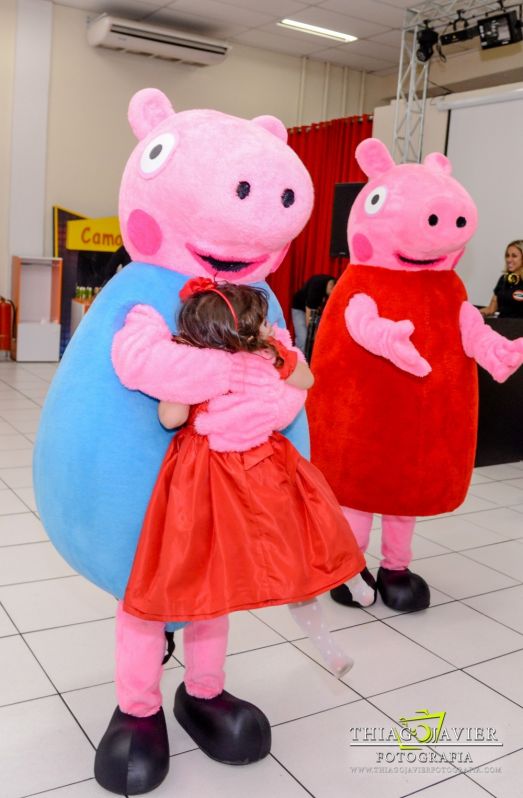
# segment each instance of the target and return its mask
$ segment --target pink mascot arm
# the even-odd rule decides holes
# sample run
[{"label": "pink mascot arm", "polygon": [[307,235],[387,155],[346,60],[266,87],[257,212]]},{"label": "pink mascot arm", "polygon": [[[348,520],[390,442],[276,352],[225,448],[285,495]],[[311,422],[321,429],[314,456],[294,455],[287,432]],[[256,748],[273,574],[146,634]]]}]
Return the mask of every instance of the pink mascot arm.
[{"label": "pink mascot arm", "polygon": [[234,355],[217,350],[204,350],[171,342],[171,333],[162,316],[150,306],[137,305],[127,315],[124,327],[114,336],[111,355],[114,368],[120,380],[128,389],[140,391],[157,399],[193,405],[211,399],[208,412],[198,415],[198,431],[209,436],[211,448],[223,451],[243,451],[265,441],[274,430],[286,427],[295,417],[304,404],[306,393],[285,384],[270,361],[257,354],[238,353]]},{"label": "pink mascot arm", "polygon": [[[278,373],[271,361],[261,355],[241,352],[233,355],[235,362],[244,364],[241,369],[246,376],[243,382],[237,380],[233,392],[213,399],[209,403],[207,412],[198,415],[195,422],[198,433],[208,436],[210,448],[219,451],[244,451],[267,441],[273,431],[286,428],[294,419],[305,403],[306,391],[295,388],[279,378]],[[254,379],[253,370],[258,371],[257,380]]]},{"label": "pink mascot arm", "polygon": [[498,382],[503,382],[516,371],[523,362],[523,338],[508,340],[488,326],[477,308],[465,301],[462,305],[460,311],[460,326],[463,345],[465,353],[491,374],[494,380]]},{"label": "pink mascot arm", "polygon": [[232,354],[217,350],[213,351],[172,343],[170,331],[162,316],[152,307],[145,305],[136,305],[127,315],[124,326],[114,337],[111,354],[114,369],[123,385],[132,390],[138,390],[157,399],[192,404],[196,404],[235,389],[251,379],[255,387],[260,380],[259,369],[252,368],[245,374],[246,364],[235,360]]},{"label": "pink mascot arm", "polygon": [[351,298],[345,311],[345,320],[348,331],[356,342],[372,353],[386,358],[399,368],[418,377],[426,376],[431,370],[431,366],[420,354],[410,340],[415,327],[410,320],[393,321],[379,316],[378,309],[376,303],[370,296],[361,293],[355,295]]}]

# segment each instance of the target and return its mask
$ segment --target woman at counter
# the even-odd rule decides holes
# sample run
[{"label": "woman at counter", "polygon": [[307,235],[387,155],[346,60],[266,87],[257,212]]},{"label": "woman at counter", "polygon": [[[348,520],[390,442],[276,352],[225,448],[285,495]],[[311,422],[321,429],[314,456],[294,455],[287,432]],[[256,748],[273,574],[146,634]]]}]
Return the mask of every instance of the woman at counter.
[{"label": "woman at counter", "polygon": [[488,316],[498,313],[500,317],[512,317],[523,318],[523,240],[514,240],[507,245],[505,253],[505,270],[499,279],[494,289],[494,293],[488,306],[480,309],[483,316]]}]

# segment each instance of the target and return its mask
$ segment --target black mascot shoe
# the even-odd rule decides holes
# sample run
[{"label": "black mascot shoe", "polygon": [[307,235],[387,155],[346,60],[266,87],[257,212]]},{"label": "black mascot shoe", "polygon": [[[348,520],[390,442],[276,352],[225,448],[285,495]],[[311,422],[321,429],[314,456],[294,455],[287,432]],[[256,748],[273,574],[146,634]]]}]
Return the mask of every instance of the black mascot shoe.
[{"label": "black mascot shoe", "polygon": [[209,699],[193,697],[187,693],[183,681],[175,693],[174,714],[179,723],[197,744],[203,752],[213,759],[226,764],[240,765],[252,763],[262,759],[269,754],[271,745],[271,729],[268,720],[261,710],[252,704],[223,691],[216,697]]},{"label": "black mascot shoe", "polygon": [[122,795],[136,795],[148,792],[158,787],[165,778],[169,769],[169,747],[165,717],[162,708],[154,715],[142,718],[125,714],[117,707],[96,752],[95,763],[95,779],[106,790]]},{"label": "black mascot shoe", "polygon": [[[353,599],[351,592],[346,584],[341,584],[330,591],[330,596],[335,602],[346,606],[361,607],[362,605]],[[376,581],[373,576],[367,568],[364,568],[360,575],[364,580],[375,592],[374,604],[376,600]]]},{"label": "black mascot shoe", "polygon": [[428,585],[422,577],[413,573],[409,569],[401,570],[390,570],[380,566],[377,578],[377,588],[385,605],[394,610],[402,612],[409,611],[417,611],[425,609],[430,606],[430,591]]}]

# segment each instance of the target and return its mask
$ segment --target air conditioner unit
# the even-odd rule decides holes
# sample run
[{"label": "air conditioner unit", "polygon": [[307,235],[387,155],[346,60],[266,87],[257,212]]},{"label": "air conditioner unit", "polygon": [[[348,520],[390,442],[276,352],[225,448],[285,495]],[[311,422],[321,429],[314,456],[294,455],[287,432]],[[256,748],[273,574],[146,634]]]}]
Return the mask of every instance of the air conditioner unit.
[{"label": "air conditioner unit", "polygon": [[222,62],[231,47],[226,43],[182,32],[174,29],[137,22],[103,14],[89,23],[87,31],[88,44],[102,47],[197,65],[212,65]]}]

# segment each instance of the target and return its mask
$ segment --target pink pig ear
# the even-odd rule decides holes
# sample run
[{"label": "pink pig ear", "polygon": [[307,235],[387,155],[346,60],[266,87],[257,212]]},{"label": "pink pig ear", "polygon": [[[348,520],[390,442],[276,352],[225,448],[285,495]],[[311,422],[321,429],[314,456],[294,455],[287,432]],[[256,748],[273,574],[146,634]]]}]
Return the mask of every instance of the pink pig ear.
[{"label": "pink pig ear", "polygon": [[382,174],[388,171],[396,165],[385,144],[378,139],[374,138],[367,138],[358,145],[355,152],[356,159],[361,168],[368,177],[372,178]]},{"label": "pink pig ear", "polygon": [[278,118],[268,115],[263,115],[254,118],[250,121],[262,127],[285,142],[288,140],[288,133],[283,123]]},{"label": "pink pig ear", "polygon": [[430,170],[450,175],[452,171],[452,165],[449,159],[443,154],[438,152],[434,152],[427,155],[424,159],[423,164]]},{"label": "pink pig ear", "polygon": [[169,117],[174,115],[174,110],[169,100],[160,90],[149,88],[138,91],[132,98],[129,105],[128,114],[129,122],[134,133],[139,140],[143,139],[152,130]]}]

